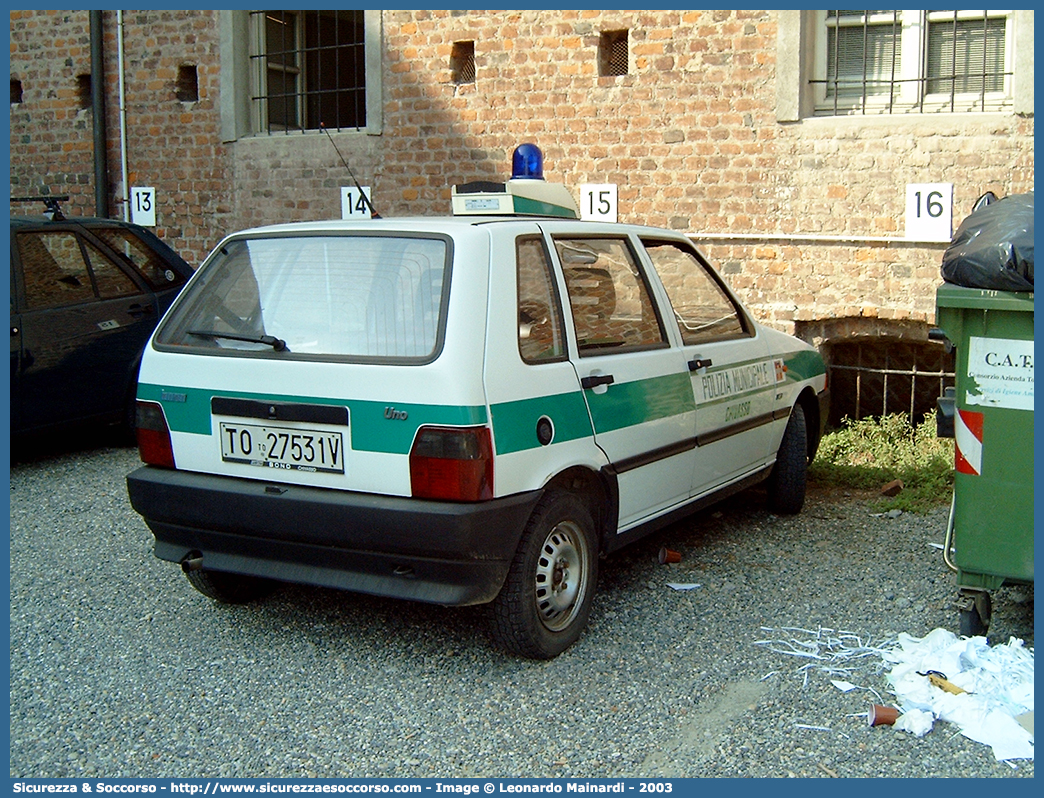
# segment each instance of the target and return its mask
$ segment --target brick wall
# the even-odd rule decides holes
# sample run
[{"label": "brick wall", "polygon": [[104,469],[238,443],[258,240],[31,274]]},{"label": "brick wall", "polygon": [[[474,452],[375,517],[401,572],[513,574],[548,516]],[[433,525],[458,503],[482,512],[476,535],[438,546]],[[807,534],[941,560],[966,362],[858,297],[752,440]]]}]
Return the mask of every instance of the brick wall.
[{"label": "brick wall", "polygon": [[[216,11],[124,11],[124,43],[128,185],[155,187],[158,201],[156,233],[191,263],[197,264],[215,243],[217,232],[237,223],[232,216],[231,154],[219,139],[219,82]],[[47,194],[71,196],[63,208],[67,215],[96,215],[94,176],[93,121],[90,100],[78,94],[78,76],[91,74],[89,11],[11,11],[11,77],[22,81],[23,102],[11,105],[11,196]],[[110,186],[107,216],[123,219],[121,167],[118,52],[116,12],[103,13],[108,175]],[[199,100],[184,102],[176,98],[179,68],[196,66]],[[12,213],[40,213],[41,205],[12,205]]]},{"label": "brick wall", "polygon": [[[822,319],[866,320],[874,329],[923,330],[932,319],[942,246],[902,243],[906,183],[954,182],[955,226],[986,189],[1003,195],[1033,190],[1033,117],[983,115],[817,120],[781,125],[775,120],[777,14],[769,11],[521,11],[517,12],[384,11],[383,16],[383,133],[337,133],[334,140],[384,216],[448,213],[451,184],[508,177],[512,148],[528,139],[544,149],[547,179],[572,185],[618,183],[621,220],[690,231],[760,317],[787,331],[811,330]],[[228,229],[271,222],[339,217],[341,187],[352,182],[324,133],[254,137],[222,145],[219,127],[218,12],[204,11],[125,11],[131,185],[156,185],[163,208],[158,232],[191,261],[197,261]],[[25,102],[12,108],[12,194],[30,193],[44,171],[52,193],[73,193],[77,212],[93,212],[90,111],[76,110],[75,75],[90,71],[86,12],[12,12],[12,76],[24,79]],[[118,178],[118,119],[115,106],[115,12],[105,12],[110,173]],[[628,30],[629,75],[599,77],[598,46],[602,31]],[[457,86],[450,69],[453,44],[474,41],[477,80]],[[200,101],[185,104],[173,98],[177,67],[198,64]]]}]

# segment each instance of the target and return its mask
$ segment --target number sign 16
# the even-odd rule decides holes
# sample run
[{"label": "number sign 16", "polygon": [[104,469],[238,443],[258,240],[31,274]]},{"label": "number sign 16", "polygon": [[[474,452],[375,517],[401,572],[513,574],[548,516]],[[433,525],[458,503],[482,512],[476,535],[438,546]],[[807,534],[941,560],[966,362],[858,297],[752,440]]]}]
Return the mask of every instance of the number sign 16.
[{"label": "number sign 16", "polygon": [[952,234],[952,211],[953,183],[930,183],[928,184],[908,184],[906,190],[906,238],[936,242],[949,242]]},{"label": "number sign 16", "polygon": [[371,196],[371,190],[369,186],[362,186],[361,191],[355,186],[341,188],[342,219],[350,219],[354,220],[371,218],[370,206],[368,202]]}]

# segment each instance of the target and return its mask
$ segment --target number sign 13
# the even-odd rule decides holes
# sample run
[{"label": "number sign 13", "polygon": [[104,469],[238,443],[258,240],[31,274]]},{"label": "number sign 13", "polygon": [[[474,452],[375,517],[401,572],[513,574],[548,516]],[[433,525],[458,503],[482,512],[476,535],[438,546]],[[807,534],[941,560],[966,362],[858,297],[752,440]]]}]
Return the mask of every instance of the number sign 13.
[{"label": "number sign 13", "polygon": [[341,203],[342,211],[341,218],[354,220],[371,218],[370,206],[368,202],[371,196],[371,190],[369,186],[362,186],[361,191],[355,186],[341,188]]},{"label": "number sign 13", "polygon": [[617,184],[582,184],[580,188],[581,201],[580,206],[581,219],[586,220],[602,221],[616,223],[618,218]]},{"label": "number sign 13", "polygon": [[146,227],[156,227],[156,196],[154,187],[130,187],[130,221],[134,224]]},{"label": "number sign 13", "polygon": [[936,242],[950,242],[952,233],[952,213],[953,183],[930,183],[928,184],[908,184],[906,188],[906,238]]}]

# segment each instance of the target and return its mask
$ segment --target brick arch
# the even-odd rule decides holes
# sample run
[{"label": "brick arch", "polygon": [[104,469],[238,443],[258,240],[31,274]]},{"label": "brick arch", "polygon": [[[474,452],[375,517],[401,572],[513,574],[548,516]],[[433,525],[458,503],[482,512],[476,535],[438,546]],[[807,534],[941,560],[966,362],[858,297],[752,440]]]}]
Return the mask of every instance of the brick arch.
[{"label": "brick arch", "polygon": [[853,419],[895,413],[906,413],[915,424],[935,407],[936,400],[946,386],[953,386],[954,358],[944,345],[928,338],[928,324],[924,321],[865,318],[844,318],[797,323],[796,335],[818,347],[826,362],[831,396],[830,426],[837,426],[845,416]]}]

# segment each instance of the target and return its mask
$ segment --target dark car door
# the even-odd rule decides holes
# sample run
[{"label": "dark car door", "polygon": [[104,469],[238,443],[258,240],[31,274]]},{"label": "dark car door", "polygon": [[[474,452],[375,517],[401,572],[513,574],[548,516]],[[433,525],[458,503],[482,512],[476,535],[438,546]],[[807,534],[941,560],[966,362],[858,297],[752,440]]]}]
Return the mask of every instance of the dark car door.
[{"label": "dark car door", "polygon": [[120,419],[128,404],[129,392],[135,380],[139,354],[155,325],[158,311],[152,294],[146,290],[142,280],[73,228],[17,232],[12,243],[12,264],[17,273],[19,307],[12,302],[12,428],[15,432],[90,418]]}]

